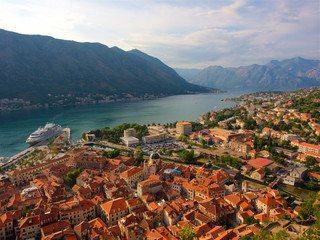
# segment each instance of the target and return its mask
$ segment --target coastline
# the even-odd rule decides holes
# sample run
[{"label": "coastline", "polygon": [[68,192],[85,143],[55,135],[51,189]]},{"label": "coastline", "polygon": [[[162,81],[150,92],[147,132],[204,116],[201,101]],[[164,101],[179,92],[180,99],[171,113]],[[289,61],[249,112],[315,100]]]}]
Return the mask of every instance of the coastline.
[{"label": "coastline", "polygon": [[134,101],[91,104],[87,104],[72,106],[59,106],[50,108],[36,109],[25,109],[18,111],[14,111],[0,112],[1,119],[0,122],[0,133],[4,136],[8,136],[0,141],[0,156],[8,157],[16,154],[27,148],[25,140],[33,131],[47,122],[55,122],[62,126],[67,126],[71,128],[72,140],[80,140],[82,132],[94,129],[99,129],[106,126],[110,127],[114,127],[126,122],[129,123],[135,122],[140,124],[155,123],[168,123],[182,120],[191,121],[198,119],[203,114],[212,110],[216,111],[225,108],[234,107],[234,103],[221,101],[223,98],[242,95],[245,92],[223,92],[221,93],[204,93],[194,96],[194,94],[175,95],[154,99],[151,101],[138,100]]},{"label": "coastline", "polygon": [[144,96],[136,97],[130,96],[119,98],[114,98],[111,96],[105,96],[105,100],[95,100],[91,98],[86,98],[82,101],[66,103],[61,102],[57,101],[50,104],[46,103],[37,103],[30,106],[30,101],[25,101],[22,99],[15,98],[13,99],[0,99],[0,114],[2,113],[15,111],[26,110],[49,109],[53,108],[62,107],[76,106],[83,105],[90,105],[110,103],[127,102],[145,101],[158,99],[172,96],[185,95],[205,94],[224,93],[228,92],[223,90],[217,89],[212,89],[211,91],[205,92],[189,92],[178,94],[167,94],[153,95],[145,94]]}]

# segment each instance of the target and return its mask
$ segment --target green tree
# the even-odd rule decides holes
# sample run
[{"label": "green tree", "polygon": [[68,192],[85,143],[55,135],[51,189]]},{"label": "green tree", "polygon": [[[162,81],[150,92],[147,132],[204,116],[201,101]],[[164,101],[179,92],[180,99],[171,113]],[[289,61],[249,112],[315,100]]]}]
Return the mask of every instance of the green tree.
[{"label": "green tree", "polygon": [[248,217],[250,218],[246,218],[244,222],[245,224],[250,225],[257,223],[259,224],[259,220],[252,217]]},{"label": "green tree", "polygon": [[263,221],[263,225],[267,226],[268,224],[272,223],[272,221],[268,219],[267,219]]},{"label": "green tree", "polygon": [[133,152],[129,152],[125,155],[128,157],[133,157],[134,155],[134,153]]},{"label": "green tree", "polygon": [[143,160],[143,152],[138,152],[136,160],[144,161]]},{"label": "green tree", "polygon": [[65,179],[67,183],[71,184],[72,185],[76,184],[76,178],[80,175],[81,171],[80,169],[77,169],[73,171],[68,173],[66,179]]},{"label": "green tree", "polygon": [[140,125],[136,123],[130,123],[132,124],[126,123],[124,123],[120,125],[113,128],[114,129],[109,129],[109,127],[105,127],[100,130],[100,129],[90,131],[90,133],[96,134],[95,135],[97,139],[105,139],[110,142],[117,143],[121,142],[120,141],[120,137],[124,136],[123,135],[123,131],[129,128],[134,128],[136,131],[136,137],[140,139],[148,134],[148,129],[146,125]]},{"label": "green tree", "polygon": [[82,135],[82,137],[81,137],[84,141],[86,138],[86,132],[83,132]]},{"label": "green tree", "polygon": [[309,193],[305,201],[302,203],[300,207],[301,207],[298,213],[302,220],[304,220],[308,219],[310,215],[313,215],[314,207],[313,208],[314,203],[317,198],[317,194],[314,192],[310,192],[312,193]]},{"label": "green tree", "polygon": [[171,148],[170,150],[166,150],[168,151],[166,152],[168,156],[171,156],[173,154],[173,150]]},{"label": "green tree", "polygon": [[135,162],[132,164],[135,166],[140,166],[143,161],[144,161],[143,152],[138,152]]},{"label": "green tree", "polygon": [[251,117],[244,120],[245,125],[244,123],[244,128],[247,129],[251,130],[255,129],[257,125],[256,121],[252,118]]},{"label": "green tree", "polygon": [[251,236],[247,236],[249,235],[240,238],[240,240],[273,240],[272,235],[266,230],[262,229],[257,235]]},{"label": "green tree", "polygon": [[188,224],[188,226],[180,229],[178,231],[178,236],[180,240],[189,240],[198,239],[197,236],[197,232],[191,227],[192,226]]},{"label": "green tree", "polygon": [[191,122],[192,127],[192,131],[194,132],[202,130],[204,127],[201,123],[195,122]]},{"label": "green tree", "polygon": [[188,141],[188,137],[184,136],[180,136],[179,139],[181,141],[185,143],[189,142]]},{"label": "green tree", "polygon": [[305,231],[298,239],[299,240],[320,240],[320,228],[317,226],[315,226]]},{"label": "green tree", "polygon": [[103,151],[102,156],[104,156],[108,158],[114,158],[120,155],[120,149],[116,149],[112,151]]},{"label": "green tree", "polygon": [[202,138],[200,142],[203,148],[206,146],[207,142],[206,140]]},{"label": "green tree", "polygon": [[315,165],[316,161],[316,159],[312,156],[307,156],[305,159],[304,165],[306,166],[304,167],[310,168],[310,167]]},{"label": "green tree", "polygon": [[280,219],[291,220],[291,216],[287,213],[285,212],[278,218]]},{"label": "green tree", "polygon": [[189,150],[191,151],[185,150],[182,152],[182,158],[183,162],[190,162],[194,161],[194,150]]},{"label": "green tree", "polygon": [[240,169],[242,165],[242,163],[239,159],[231,157],[230,155],[223,155],[222,157],[221,155],[220,162],[221,162],[233,167],[237,169]]},{"label": "green tree", "polygon": [[273,240],[285,240],[290,238],[290,236],[288,232],[287,233],[286,229],[282,229],[284,230],[281,230],[275,234],[274,233]]},{"label": "green tree", "polygon": [[32,212],[34,208],[33,206],[30,206],[28,207],[23,211],[21,215],[24,217],[28,214],[26,213]]}]

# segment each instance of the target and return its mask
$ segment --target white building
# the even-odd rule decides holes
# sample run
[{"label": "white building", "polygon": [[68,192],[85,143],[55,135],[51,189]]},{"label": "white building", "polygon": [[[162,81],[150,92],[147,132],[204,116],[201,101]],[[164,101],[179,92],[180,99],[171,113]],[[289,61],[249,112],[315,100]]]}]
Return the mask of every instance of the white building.
[{"label": "white building", "polygon": [[127,146],[138,145],[139,143],[139,139],[131,136],[126,136],[128,137],[121,137],[121,141]]}]

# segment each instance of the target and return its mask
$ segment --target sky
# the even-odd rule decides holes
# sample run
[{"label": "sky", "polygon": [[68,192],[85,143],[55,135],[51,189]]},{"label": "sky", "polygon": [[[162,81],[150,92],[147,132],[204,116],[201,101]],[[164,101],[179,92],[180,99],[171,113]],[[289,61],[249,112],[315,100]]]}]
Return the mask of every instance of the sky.
[{"label": "sky", "polygon": [[213,65],[220,65],[226,67],[234,67],[252,64],[265,64],[273,59],[280,60],[299,56],[311,59],[320,59],[320,0],[53,0],[0,0],[0,29],[26,34],[35,34],[46,35],[61,39],[73,40],[81,42],[99,42],[109,47],[116,46],[125,50],[138,49],[150,55],[158,58],[171,67],[180,68],[203,68]]}]

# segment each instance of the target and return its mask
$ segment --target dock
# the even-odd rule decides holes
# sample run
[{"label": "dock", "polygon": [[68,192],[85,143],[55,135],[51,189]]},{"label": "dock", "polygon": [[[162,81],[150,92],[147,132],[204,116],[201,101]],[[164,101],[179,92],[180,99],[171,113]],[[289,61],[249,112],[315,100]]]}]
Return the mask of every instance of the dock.
[{"label": "dock", "polygon": [[30,147],[25,150],[17,154],[10,158],[9,159],[9,160],[1,165],[0,166],[1,167],[5,167],[9,165],[9,164],[13,164],[24,157],[29,155],[35,151],[35,148],[34,147]]}]

